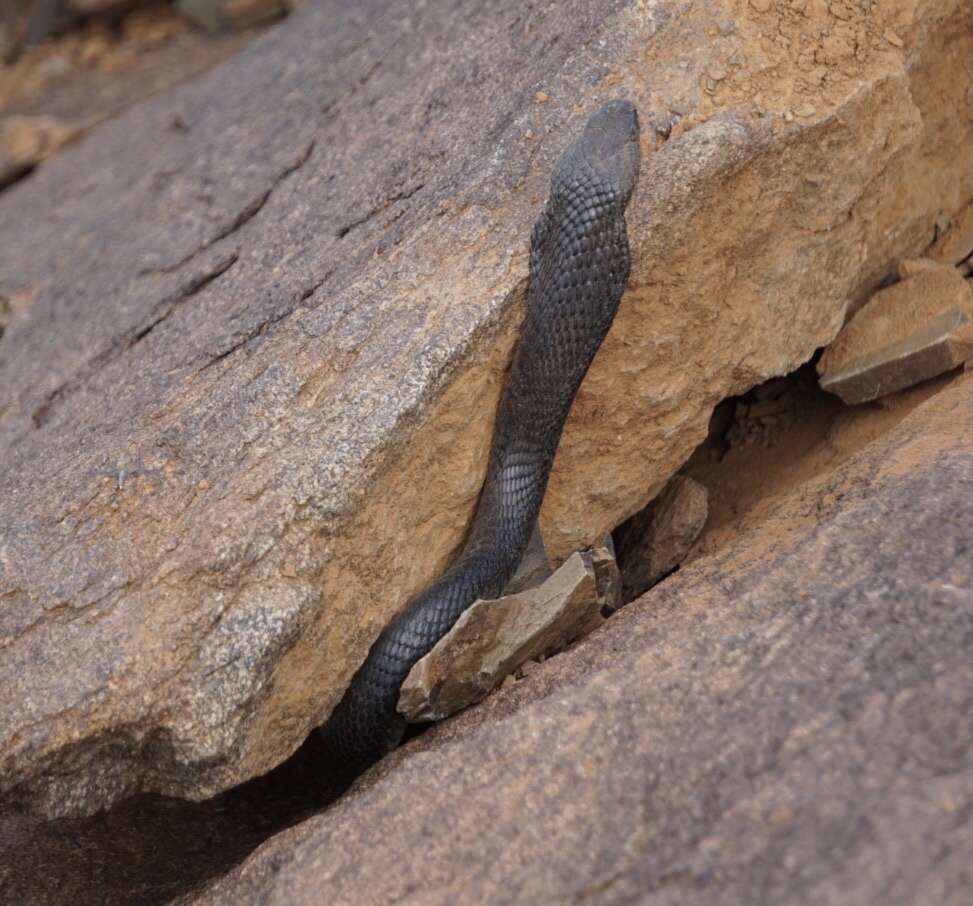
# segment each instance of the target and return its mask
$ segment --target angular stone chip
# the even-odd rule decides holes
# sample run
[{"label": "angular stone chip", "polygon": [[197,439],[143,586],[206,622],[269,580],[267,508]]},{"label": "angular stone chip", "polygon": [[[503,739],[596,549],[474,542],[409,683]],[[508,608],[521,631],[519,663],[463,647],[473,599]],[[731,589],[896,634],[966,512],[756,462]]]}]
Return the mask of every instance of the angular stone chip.
[{"label": "angular stone chip", "polygon": [[401,687],[398,709],[410,722],[440,720],[484,698],[507,676],[526,662],[558,650],[601,624],[601,611],[615,609],[620,584],[613,556],[606,548],[574,553],[541,585],[497,599],[476,601],[424,659],[416,664]]},{"label": "angular stone chip", "polygon": [[942,268],[917,271],[909,279],[877,292],[845,327],[817,364],[821,387],[849,404],[867,402],[935,377],[961,365],[973,356],[973,289],[953,268]]}]

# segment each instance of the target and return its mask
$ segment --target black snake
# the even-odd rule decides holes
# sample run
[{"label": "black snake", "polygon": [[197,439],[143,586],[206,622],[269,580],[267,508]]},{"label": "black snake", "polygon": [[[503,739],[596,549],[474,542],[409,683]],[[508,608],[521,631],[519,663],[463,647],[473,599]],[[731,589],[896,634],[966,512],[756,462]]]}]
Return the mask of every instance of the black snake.
[{"label": "black snake", "polygon": [[594,112],[579,138],[562,153],[553,170],[550,196],[532,232],[526,316],[498,409],[486,479],[466,543],[456,561],[435,583],[419,595],[381,632],[332,715],[321,729],[330,756],[346,764],[367,764],[399,744],[407,724],[397,710],[400,687],[413,666],[427,653],[476,599],[498,596],[519,564],[535,524],[565,420],[579,386],[612,322],[629,275],[630,260],[624,213],[638,176],[640,156],[638,116],[629,101],[614,101]]}]

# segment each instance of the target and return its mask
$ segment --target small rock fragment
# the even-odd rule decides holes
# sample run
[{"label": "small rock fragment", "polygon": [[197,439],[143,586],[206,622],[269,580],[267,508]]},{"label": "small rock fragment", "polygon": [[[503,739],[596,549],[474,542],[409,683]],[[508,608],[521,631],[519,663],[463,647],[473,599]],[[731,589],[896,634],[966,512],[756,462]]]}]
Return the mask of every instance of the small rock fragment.
[{"label": "small rock fragment", "polygon": [[595,573],[596,590],[599,597],[600,611],[602,617],[608,617],[622,606],[622,583],[621,576],[615,556],[614,547],[610,534],[604,545],[582,553],[582,557],[590,558],[590,564]]},{"label": "small rock fragment", "polygon": [[543,584],[504,598],[476,601],[424,659],[415,664],[401,688],[398,709],[410,722],[439,720],[482,699],[508,676],[528,661],[553,653],[600,624],[602,608],[610,607],[620,581],[610,550],[602,548],[573,554]]},{"label": "small rock fragment", "polygon": [[618,559],[622,577],[622,600],[628,602],[642,594],[677,566],[685,557],[703,529],[708,515],[708,494],[705,487],[691,478],[677,475],[669,483],[659,496],[622,526],[616,538]]},{"label": "small rock fragment", "polygon": [[866,402],[934,377],[961,365],[973,356],[973,289],[954,268],[922,269],[906,280],[877,292],[843,329],[817,364],[821,387],[849,404]]},{"label": "small rock fragment", "polygon": [[958,265],[973,253],[973,203],[970,203],[957,214],[929,249],[928,254],[930,258],[953,265]]},{"label": "small rock fragment", "polygon": [[198,27],[206,31],[216,32],[226,28],[226,20],[223,14],[223,0],[176,0],[175,7],[184,17]]},{"label": "small rock fragment", "polygon": [[215,32],[224,30],[243,29],[268,22],[286,15],[290,8],[283,0],[177,0],[176,7],[180,13],[196,25],[208,31]]},{"label": "small rock fragment", "polygon": [[899,262],[897,268],[897,274],[900,281],[908,279],[922,272],[949,269],[949,265],[943,263],[929,258],[919,258],[915,259],[904,259]]},{"label": "small rock fragment", "polygon": [[273,21],[286,15],[288,8],[282,0],[224,0],[222,11],[223,17],[230,27],[236,29],[243,29]]}]

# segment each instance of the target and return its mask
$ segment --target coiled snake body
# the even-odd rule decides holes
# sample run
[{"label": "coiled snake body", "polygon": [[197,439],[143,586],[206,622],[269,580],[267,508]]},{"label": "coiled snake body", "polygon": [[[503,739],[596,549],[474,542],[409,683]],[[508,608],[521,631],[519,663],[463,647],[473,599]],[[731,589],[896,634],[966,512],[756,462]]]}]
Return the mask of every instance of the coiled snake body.
[{"label": "coiled snake body", "polygon": [[637,178],[640,158],[638,116],[632,103],[617,100],[594,112],[580,137],[562,153],[552,173],[550,197],[532,232],[526,318],[499,404],[486,479],[466,543],[453,565],[382,631],[329,720],[321,728],[329,754],[345,763],[367,764],[400,743],[406,724],[397,709],[400,686],[416,662],[426,655],[476,599],[499,596],[519,564],[536,521],[566,417],[579,386],[614,317],[629,275],[629,251],[624,213]]}]

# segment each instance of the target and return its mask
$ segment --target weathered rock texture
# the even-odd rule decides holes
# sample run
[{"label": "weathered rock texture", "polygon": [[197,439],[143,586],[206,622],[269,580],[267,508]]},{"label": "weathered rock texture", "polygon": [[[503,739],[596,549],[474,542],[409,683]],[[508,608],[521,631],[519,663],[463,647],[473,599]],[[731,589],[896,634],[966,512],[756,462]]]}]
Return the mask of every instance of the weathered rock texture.
[{"label": "weathered rock texture", "polygon": [[[412,722],[442,719],[482,699],[523,663],[558,651],[600,625],[604,608],[615,609],[608,598],[619,582],[613,556],[603,549],[574,553],[541,586],[494,600],[477,600],[433,649],[414,666],[402,686],[398,710]],[[596,557],[602,567],[595,571]]]},{"label": "weathered rock texture", "polygon": [[722,551],[690,563],[571,650],[392,756],[330,810],[270,841],[195,904],[355,904],[407,902],[413,906],[456,903],[715,904],[755,903],[961,906],[969,901],[973,836],[973,561],[973,377],[965,376],[912,412],[891,431],[837,468],[777,496]]},{"label": "weathered rock texture", "polygon": [[7,326],[0,351],[0,794],[46,813],[90,812],[138,789],[204,798],[284,759],[328,713],[380,629],[411,595],[440,571],[464,533],[485,467],[493,409],[521,313],[529,228],[545,197],[551,164],[593,105],[628,95],[643,113],[647,149],[661,131],[671,137],[647,158],[629,217],[634,259],[631,288],[569,419],[541,519],[554,561],[596,540],[652,498],[705,434],[712,405],[809,358],[902,257],[919,254],[935,237],[935,222],[973,199],[973,117],[964,72],[973,51],[973,10],[967,0],[851,4],[580,0],[547,6],[436,0],[425,5],[323,2],[307,6],[220,69],[121,117],[54,159],[0,198],[0,295],[29,290],[34,302]]},{"label": "weathered rock texture", "polygon": [[62,122],[52,117],[7,116],[0,118],[0,189],[12,182],[49,157],[78,132],[79,127]]},{"label": "weathered rock texture", "polygon": [[630,600],[641,594],[678,566],[686,556],[704,528],[708,513],[708,497],[706,488],[698,482],[685,476],[676,475],[659,496],[642,511],[631,518],[616,532],[618,556],[621,563],[624,599]]},{"label": "weathered rock texture", "polygon": [[942,266],[917,272],[901,282],[877,292],[843,329],[818,362],[821,387],[851,404],[869,401],[947,372],[973,357],[973,288],[954,267]]}]

